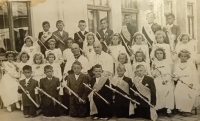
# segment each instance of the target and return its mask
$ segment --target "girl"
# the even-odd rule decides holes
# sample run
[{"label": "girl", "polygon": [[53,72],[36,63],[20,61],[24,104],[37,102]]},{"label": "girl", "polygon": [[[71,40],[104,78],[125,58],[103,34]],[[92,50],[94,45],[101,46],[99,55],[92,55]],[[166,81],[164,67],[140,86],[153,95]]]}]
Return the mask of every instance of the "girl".
[{"label": "girl", "polygon": [[33,58],[33,63],[35,64],[32,65],[33,75],[33,79],[34,79],[39,82],[41,78],[44,78],[45,77],[44,72],[44,65],[45,67],[44,62],[44,58],[42,53],[36,53]]},{"label": "girl", "polygon": [[71,50],[71,46],[74,42],[74,41],[70,36],[67,40],[67,44],[69,48],[65,49],[63,52],[63,59],[66,60],[67,60],[68,57],[68,59],[72,56],[73,58],[73,54]]},{"label": "girl", "polygon": [[[118,62],[119,63],[124,65],[126,70],[124,75],[127,77],[131,78],[132,76],[133,78],[133,74],[132,70],[131,65],[132,64],[128,63],[128,58],[127,53],[120,53],[118,56],[118,60],[117,58]],[[117,72],[117,68],[116,71],[114,72]]]},{"label": "girl", "polygon": [[53,72],[54,74],[53,75],[58,78],[59,78],[60,82],[62,78],[61,68],[58,62],[57,64],[56,61],[55,63],[56,57],[54,53],[49,53],[47,56],[47,64],[45,65],[51,65],[53,68]]},{"label": "girl", "polygon": [[150,63],[149,54],[149,49],[147,44],[145,44],[145,39],[143,34],[138,32],[136,32],[133,37],[133,38],[135,42],[135,43],[132,47],[131,49],[133,50],[133,55],[132,56],[134,56],[134,54],[137,52],[135,51],[142,50],[146,58],[145,62]]},{"label": "girl", "polygon": [[26,51],[29,55],[30,56],[29,63],[32,64],[33,56],[35,53],[40,51],[40,47],[39,46],[33,37],[29,36],[28,36],[24,38],[24,44],[22,48],[22,51]]},{"label": "girl", "polygon": [[18,94],[17,90],[18,90],[18,80],[20,76],[19,69],[14,61],[14,60],[16,56],[17,52],[13,51],[7,51],[6,54],[7,61],[2,62],[2,68],[4,69],[5,73],[2,78],[0,82],[0,92],[1,98],[5,107],[6,107],[9,112],[11,112],[12,111],[11,106],[14,102],[15,103],[17,108],[20,108],[19,100],[18,99]]},{"label": "girl", "polygon": [[149,63],[145,62],[146,57],[145,56],[145,55],[142,50],[139,50],[135,52],[135,64],[134,62],[132,66],[133,68],[133,72],[137,71],[136,70],[137,65],[144,65],[145,68],[148,76],[151,76],[150,65]]},{"label": "girl", "polygon": [[174,80],[178,82],[177,83],[174,93],[175,97],[176,110],[177,108],[182,115],[186,114],[186,112],[191,112],[193,107],[197,107],[199,105],[194,103],[197,96],[197,92],[199,89],[199,84],[198,73],[193,63],[188,62],[188,60],[190,57],[190,52],[187,50],[181,50],[178,55],[179,59],[180,57],[180,62],[176,63],[173,74],[175,75]]},{"label": "girl", "polygon": [[160,109],[167,108],[167,112],[166,115],[170,117],[171,115],[171,111],[174,107],[174,85],[172,81],[170,76],[171,72],[170,65],[166,59],[166,55],[163,48],[158,48],[154,51],[154,55],[156,58],[156,60],[152,62],[152,76],[153,76],[156,88],[156,106],[155,106],[158,110]]},{"label": "girl", "polygon": [[62,53],[60,49],[61,48],[55,48],[56,44],[56,41],[54,39],[50,39],[48,42],[49,50],[45,51],[46,58],[48,57],[46,56],[50,53],[53,53],[55,56],[55,62],[61,64],[63,62]]},{"label": "girl", "polygon": [[163,48],[165,51],[166,55],[166,59],[167,61],[170,65],[171,68],[172,62],[172,58],[170,45],[165,43],[164,42],[164,38],[165,40],[166,36],[164,32],[160,30],[158,30],[155,35],[155,40],[156,38],[157,43],[153,45],[151,54],[150,55],[150,56],[152,60],[152,61],[156,59],[155,55],[154,54],[155,50],[158,48]]}]

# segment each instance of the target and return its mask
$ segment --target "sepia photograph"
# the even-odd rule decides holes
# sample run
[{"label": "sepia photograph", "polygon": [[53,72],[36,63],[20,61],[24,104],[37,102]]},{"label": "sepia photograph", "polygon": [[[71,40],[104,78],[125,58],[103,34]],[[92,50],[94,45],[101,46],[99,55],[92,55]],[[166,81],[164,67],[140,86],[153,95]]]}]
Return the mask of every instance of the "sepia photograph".
[{"label": "sepia photograph", "polygon": [[0,121],[200,121],[200,0],[0,0]]}]

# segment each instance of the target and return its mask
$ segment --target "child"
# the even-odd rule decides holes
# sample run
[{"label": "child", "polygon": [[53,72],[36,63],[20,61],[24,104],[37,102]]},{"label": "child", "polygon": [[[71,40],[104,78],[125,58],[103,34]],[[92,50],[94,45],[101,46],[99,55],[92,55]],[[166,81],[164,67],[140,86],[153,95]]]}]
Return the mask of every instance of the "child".
[{"label": "child", "polygon": [[[59,96],[59,92],[58,87],[60,87],[60,82],[58,78],[53,76],[53,67],[49,65],[46,65],[44,68],[44,72],[46,76],[45,78],[40,79],[40,88],[45,92],[57,100],[58,100]],[[55,117],[53,116],[57,117],[61,114],[59,114],[58,104],[56,103],[50,98],[43,94],[41,97],[42,101],[43,109],[43,115],[47,117]]]},{"label": "child", "polygon": [[[95,77],[94,77],[90,80],[92,89],[100,95],[107,101],[111,104],[112,102],[112,91],[106,87],[105,86],[105,85],[109,86],[110,84],[109,79],[101,75],[103,74],[102,66],[98,64],[94,66],[93,67],[93,72],[95,75]],[[90,105],[90,115],[92,115],[94,116],[94,120],[100,118],[104,120],[108,120],[111,116],[112,114],[111,110],[111,106],[103,101],[100,97],[94,94],[96,93],[92,92],[91,92],[88,97],[89,97]],[[97,110],[92,110],[95,109]]]},{"label": "child", "polygon": [[67,86],[73,91],[82,99],[85,101],[84,103],[82,102],[73,95],[72,96],[70,91],[69,93],[67,89],[66,91],[70,94],[70,100],[69,115],[72,117],[83,117],[87,116],[87,111],[88,111],[86,103],[87,98],[88,94],[88,90],[87,89],[82,83],[89,84],[89,77],[85,74],[81,73],[82,66],[80,62],[79,61],[75,61],[72,65],[72,69],[74,72],[73,74],[69,74],[66,78],[67,82]]},{"label": "child", "polygon": [[62,75],[61,68],[59,64],[55,62],[56,57],[54,53],[49,53],[47,56],[47,64],[45,65],[51,65],[52,66],[54,71],[53,74],[55,77],[59,78],[60,82],[62,78]]},{"label": "child", "polygon": [[120,44],[120,40],[118,34],[115,34],[111,36],[111,41],[110,45],[112,46],[109,46],[109,52],[107,53],[110,53],[115,61],[115,63],[117,63],[118,57],[119,54],[122,53],[127,53],[125,47]]},{"label": "child", "polygon": [[70,36],[67,40],[67,42],[68,48],[63,51],[63,59],[65,60],[70,59],[71,56],[73,56],[73,54],[71,50],[71,46],[74,42],[74,41]]},{"label": "child", "polygon": [[46,58],[49,52],[50,53],[54,53],[54,54],[56,58],[55,57],[55,62],[61,64],[63,62],[62,53],[60,49],[61,48],[55,48],[56,44],[56,41],[54,39],[50,39],[48,42],[49,47],[50,49],[46,51],[45,52]]},{"label": "child", "polygon": [[138,50],[137,52],[136,50],[135,57],[135,61],[132,66],[133,68],[133,72],[137,71],[136,70],[136,66],[139,65],[143,65],[144,66],[146,70],[144,71],[146,71],[146,75],[151,76],[150,65],[149,63],[145,62],[146,57],[142,50]]},{"label": "child", "polygon": [[[178,82],[177,83],[174,93],[175,97],[176,110],[177,108],[181,114],[187,116],[187,113],[191,113],[193,107],[197,107],[199,105],[194,103],[197,96],[197,92],[199,89],[199,82],[198,73],[194,65],[187,60],[190,58],[190,52],[187,50],[181,50],[178,55],[179,59],[180,57],[180,62],[176,63],[173,74],[175,75],[174,80]],[[195,89],[190,89],[193,88]]]},{"label": "child", "polygon": [[[133,77],[133,73],[130,62],[128,62],[128,55],[125,53],[121,53],[118,55],[118,59],[117,59],[119,63],[123,64],[124,65],[126,70],[124,75],[127,77],[132,78]],[[117,73],[117,68],[116,71]]]},{"label": "child", "polygon": [[45,67],[44,61],[44,57],[42,53],[36,53],[33,58],[33,63],[35,64],[32,65],[33,71],[33,79],[34,79],[39,82],[41,78],[43,78],[45,76],[44,73],[44,65]]},{"label": "child", "polygon": [[150,63],[149,54],[149,49],[147,44],[145,44],[145,39],[143,34],[138,32],[136,32],[133,37],[133,38],[135,42],[135,44],[130,48],[132,49],[134,54],[133,55],[139,50],[142,50],[146,58],[145,62]]},{"label": "child", "polygon": [[154,54],[155,50],[158,48],[163,48],[165,50],[166,56],[166,60],[170,65],[171,67],[172,63],[172,60],[171,49],[169,44],[164,43],[164,40],[166,36],[164,32],[160,30],[156,32],[155,37],[155,38],[157,42],[157,44],[154,44],[152,48],[152,52],[151,52],[150,56],[152,60],[156,59],[155,55]]},{"label": "child", "polygon": [[156,60],[152,62],[152,75],[154,78],[154,80],[156,88],[156,95],[157,99],[156,102],[156,106],[155,106],[158,110],[160,109],[167,108],[166,116],[171,117],[171,110],[174,109],[174,83],[172,81],[170,76],[171,72],[170,65],[168,61],[166,59],[166,55],[164,51],[165,50],[161,48],[157,48],[154,53],[156,58]]},{"label": "child", "polygon": [[67,42],[66,42],[68,37],[68,33],[65,31],[64,31],[63,27],[64,29],[64,24],[62,20],[58,20],[56,23],[56,26],[58,30],[54,32],[53,31],[52,38],[56,40],[56,44],[58,49],[59,47],[62,52],[67,48]]},{"label": "child", "polygon": [[5,70],[5,74],[3,75],[1,80],[0,83],[0,93],[2,101],[4,105],[7,109],[7,111],[12,112],[11,105],[15,103],[17,108],[20,108],[20,105],[18,101],[18,92],[17,94],[18,86],[18,80],[20,76],[20,74],[19,69],[14,61],[15,58],[17,53],[16,51],[7,51],[6,54],[7,61],[4,61],[2,64],[3,69]]},{"label": "child", "polygon": [[74,39],[75,43],[77,43],[81,49],[83,49],[84,39],[85,41],[85,36],[88,32],[84,29],[87,27],[85,20],[80,20],[79,23],[78,28],[79,26],[80,31],[75,33],[74,35]]},{"label": "child", "polygon": [[[42,24],[43,30],[43,32],[40,32],[38,36],[38,39],[41,40],[37,43],[40,44],[40,49],[43,55],[45,55],[46,48],[49,49],[48,46],[48,40],[52,37],[52,33],[49,31],[50,27],[50,23],[48,21],[44,21]],[[43,46],[42,44],[43,42]]]},{"label": "child", "polygon": [[[131,92],[130,89],[131,85],[132,87],[132,82],[131,78],[126,77],[124,74],[126,70],[125,71],[125,66],[123,64],[119,64],[117,67],[117,76],[116,76],[111,79],[111,83],[114,89],[115,89],[121,93],[127,96],[127,95],[129,96]],[[130,111],[129,113],[129,108],[131,105],[131,104],[130,100],[129,100],[117,93],[115,93],[115,100],[114,98],[115,105],[116,117],[119,118],[124,118],[122,117],[126,118],[130,116],[128,115],[132,113]]]},{"label": "child", "polygon": [[25,51],[29,54],[30,58],[29,59],[29,63],[32,64],[33,62],[33,56],[35,53],[40,51],[39,45],[37,44],[34,38],[30,36],[26,36],[24,39],[24,44],[22,48],[22,51]]},{"label": "child", "polygon": [[[23,74],[25,75],[25,79],[24,79],[19,82],[21,86],[22,86],[25,91],[29,91],[27,92],[29,93],[31,98],[38,104],[39,104],[39,98],[38,93],[36,89],[37,86],[38,88],[38,81],[37,81],[33,79],[32,80],[31,73],[32,75],[32,70],[31,66],[27,65],[26,64],[23,68]],[[27,118],[31,117],[32,118],[36,116],[36,111],[37,109],[35,105],[34,104],[23,91],[21,88],[20,86],[17,92],[22,93],[23,110],[24,117]]]}]

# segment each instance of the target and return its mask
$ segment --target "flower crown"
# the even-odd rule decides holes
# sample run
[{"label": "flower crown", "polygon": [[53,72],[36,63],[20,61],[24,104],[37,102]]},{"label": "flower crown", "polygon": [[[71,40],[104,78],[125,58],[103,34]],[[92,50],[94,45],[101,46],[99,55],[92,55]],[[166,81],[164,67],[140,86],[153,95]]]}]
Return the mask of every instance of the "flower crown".
[{"label": "flower crown", "polygon": [[182,49],[181,51],[180,49],[180,53],[191,54],[190,51],[189,51],[186,49]]},{"label": "flower crown", "polygon": [[18,54],[18,52],[16,51],[6,51],[6,54],[10,54],[10,53],[14,54]]}]

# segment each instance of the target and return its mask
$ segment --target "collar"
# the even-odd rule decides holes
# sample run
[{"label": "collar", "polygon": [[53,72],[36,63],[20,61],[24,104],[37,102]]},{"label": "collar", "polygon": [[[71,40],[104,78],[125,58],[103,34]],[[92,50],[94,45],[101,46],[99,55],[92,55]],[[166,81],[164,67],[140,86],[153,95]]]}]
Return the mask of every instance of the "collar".
[{"label": "collar", "polygon": [[45,31],[47,32],[43,31],[43,33],[47,33],[51,31]]},{"label": "collar", "polygon": [[31,78],[31,77],[29,78],[25,78],[26,84]]},{"label": "collar", "polygon": [[104,30],[103,28],[103,32],[106,33],[107,29],[106,27]]},{"label": "collar", "polygon": [[47,77],[48,80],[52,80],[53,76],[51,78]]},{"label": "collar", "polygon": [[84,31],[80,31],[84,36],[85,31],[84,29]]},{"label": "collar", "polygon": [[74,55],[75,60],[76,59],[80,59],[79,58],[81,55],[80,54],[76,56]]}]

